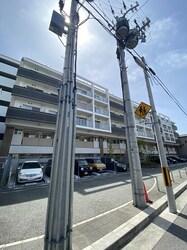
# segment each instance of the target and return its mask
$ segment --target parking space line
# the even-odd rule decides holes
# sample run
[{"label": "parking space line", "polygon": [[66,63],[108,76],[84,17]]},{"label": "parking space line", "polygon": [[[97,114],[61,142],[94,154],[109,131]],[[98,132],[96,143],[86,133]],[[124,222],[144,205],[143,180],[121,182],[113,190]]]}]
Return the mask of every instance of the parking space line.
[{"label": "parking space line", "polygon": [[40,235],[42,236],[39,236],[23,240],[14,242],[1,245],[0,244],[0,249],[4,249],[5,248],[14,246],[19,245],[25,243],[32,242],[30,241],[35,241],[41,239],[45,238],[44,237],[44,235]]}]

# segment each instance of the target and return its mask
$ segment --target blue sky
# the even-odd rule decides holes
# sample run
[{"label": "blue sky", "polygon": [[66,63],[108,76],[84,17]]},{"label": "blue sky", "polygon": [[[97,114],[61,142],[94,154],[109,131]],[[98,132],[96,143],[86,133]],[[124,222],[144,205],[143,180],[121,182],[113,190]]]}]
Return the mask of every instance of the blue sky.
[{"label": "blue sky", "polygon": [[[139,0],[140,7],[146,3],[137,13],[127,15],[130,20],[130,27],[134,26],[133,19],[136,18],[139,22],[147,16],[151,19],[151,26],[147,31],[147,43],[139,43],[135,50],[142,56],[144,56],[149,65],[154,71],[184,108],[187,112],[187,103],[186,99],[187,87],[187,47],[186,43],[187,39],[186,25],[187,19],[186,15],[187,1],[183,0],[178,1],[174,0]],[[63,68],[65,49],[60,42],[57,36],[48,30],[52,12],[53,9],[58,10],[58,0],[34,0],[30,1],[20,0],[15,1],[11,0],[1,0],[0,17],[0,53],[19,60],[24,56],[40,62],[61,72]],[[94,20],[91,19],[79,27],[77,75],[78,74],[86,78],[109,89],[110,93],[120,97],[122,96],[118,62],[116,58],[116,40],[111,36]],[[176,123],[179,134],[187,134],[187,116],[184,114],[159,85],[153,82],[152,87],[157,112],[169,116],[172,121]],[[130,55],[126,52],[126,59],[131,97],[132,101],[149,103],[142,70],[135,63]],[[122,5],[122,0],[95,0],[95,2],[104,12],[108,17],[113,18],[110,11],[109,1],[117,15]],[[87,17],[86,11],[80,10],[80,19],[83,20]],[[127,8],[136,1],[125,1]],[[70,1],[66,0],[65,4],[66,8]],[[92,9],[87,5],[91,11]]]}]

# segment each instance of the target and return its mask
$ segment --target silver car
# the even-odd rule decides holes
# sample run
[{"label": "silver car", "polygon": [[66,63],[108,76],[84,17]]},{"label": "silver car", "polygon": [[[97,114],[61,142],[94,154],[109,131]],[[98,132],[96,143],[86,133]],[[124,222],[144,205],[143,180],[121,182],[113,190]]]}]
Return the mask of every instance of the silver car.
[{"label": "silver car", "polygon": [[41,181],[43,178],[43,172],[42,167],[38,161],[25,161],[22,165],[20,169],[17,170],[19,170],[18,174],[18,178],[17,179],[18,183],[23,183],[37,181]]}]

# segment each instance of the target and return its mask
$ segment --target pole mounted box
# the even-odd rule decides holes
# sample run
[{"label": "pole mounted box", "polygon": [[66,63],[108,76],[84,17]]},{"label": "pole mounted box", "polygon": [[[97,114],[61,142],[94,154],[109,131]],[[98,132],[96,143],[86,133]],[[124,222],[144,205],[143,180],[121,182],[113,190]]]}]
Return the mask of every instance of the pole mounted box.
[{"label": "pole mounted box", "polygon": [[57,35],[61,37],[64,32],[65,20],[65,18],[60,14],[54,10],[53,11],[51,21],[49,26],[49,30],[56,34]]}]

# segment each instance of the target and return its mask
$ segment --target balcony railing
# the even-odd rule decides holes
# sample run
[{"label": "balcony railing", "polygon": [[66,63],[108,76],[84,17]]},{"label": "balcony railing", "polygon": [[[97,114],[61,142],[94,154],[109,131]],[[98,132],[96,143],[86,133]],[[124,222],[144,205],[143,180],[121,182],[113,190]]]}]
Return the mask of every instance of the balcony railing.
[{"label": "balcony railing", "polygon": [[147,131],[146,136],[150,138],[154,138],[154,137],[153,133],[148,133]]},{"label": "balcony railing", "polygon": [[98,95],[95,94],[94,97],[96,99],[103,102],[108,103],[108,99],[106,97]]},{"label": "balcony railing", "polygon": [[126,136],[126,133],[125,128],[120,128],[113,126],[111,127],[112,131],[112,134],[123,136]]},{"label": "balcony railing", "polygon": [[86,127],[93,128],[93,121],[92,120],[88,120],[83,118],[77,117],[76,121],[76,125]]},{"label": "balcony railing", "polygon": [[95,107],[95,113],[103,115],[108,116],[109,114],[108,110],[99,108],[97,107]]},{"label": "balcony railing", "polygon": [[89,141],[82,141],[76,140],[75,145],[76,147],[81,148],[94,148],[94,143]]},{"label": "balcony railing", "polygon": [[18,76],[30,79],[34,81],[40,82],[46,84],[47,84],[54,87],[58,88],[62,82],[62,81],[46,75],[40,73],[33,70],[28,69],[20,67],[19,68],[17,74]]},{"label": "balcony railing", "polygon": [[77,101],[77,108],[83,109],[84,110],[93,111],[93,106],[89,104],[79,101]]},{"label": "balcony railing", "polygon": [[112,112],[110,112],[112,122],[113,121],[115,121],[120,122],[124,124],[124,116],[123,115],[119,115]]},{"label": "balcony railing", "polygon": [[77,93],[80,93],[87,96],[92,97],[92,92],[84,89],[77,88]]},{"label": "balcony railing", "polygon": [[145,132],[141,131],[137,131],[137,136],[145,137]]},{"label": "balcony railing", "polygon": [[38,111],[34,110],[30,110],[14,107],[9,106],[9,107],[7,111],[7,116],[5,117],[13,119],[25,120],[39,123],[37,122],[52,124],[56,124],[56,115],[51,114]]},{"label": "balcony railing", "polygon": [[52,147],[53,145],[53,139],[49,139],[37,138],[30,138],[24,137],[22,141],[22,145],[25,146],[37,146]]},{"label": "balcony railing", "polygon": [[106,130],[110,130],[110,128],[109,124],[105,123],[97,123],[96,121],[95,126],[96,129]]}]

